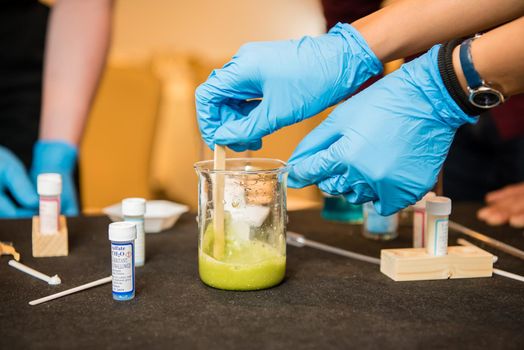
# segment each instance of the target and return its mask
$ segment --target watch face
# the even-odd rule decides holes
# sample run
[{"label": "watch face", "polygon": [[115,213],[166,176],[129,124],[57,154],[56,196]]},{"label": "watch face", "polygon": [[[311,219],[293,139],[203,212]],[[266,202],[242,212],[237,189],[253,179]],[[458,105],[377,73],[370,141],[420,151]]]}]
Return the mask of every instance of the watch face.
[{"label": "watch face", "polygon": [[481,88],[472,92],[470,96],[470,102],[474,105],[481,108],[492,108],[498,105],[503,101],[503,97],[501,93],[496,90],[489,88],[485,87],[481,87]]}]

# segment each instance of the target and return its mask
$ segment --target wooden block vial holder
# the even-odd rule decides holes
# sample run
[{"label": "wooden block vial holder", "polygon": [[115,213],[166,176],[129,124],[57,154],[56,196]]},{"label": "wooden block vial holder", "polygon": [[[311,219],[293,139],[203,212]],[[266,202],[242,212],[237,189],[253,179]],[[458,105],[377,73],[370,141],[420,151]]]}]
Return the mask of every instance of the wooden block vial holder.
[{"label": "wooden block vial holder", "polygon": [[428,254],[424,248],[389,249],[381,250],[381,258],[380,271],[395,281],[413,281],[466,278],[491,277],[493,270],[493,255],[477,247],[469,246],[452,246],[448,248],[448,254],[444,256],[433,256]]},{"label": "wooden block vial holder", "polygon": [[40,224],[38,215],[33,217],[32,226],[32,251],[33,257],[47,257],[68,256],[68,234],[66,220],[65,216],[61,215],[59,221],[59,231],[54,234],[42,234],[40,231]]}]

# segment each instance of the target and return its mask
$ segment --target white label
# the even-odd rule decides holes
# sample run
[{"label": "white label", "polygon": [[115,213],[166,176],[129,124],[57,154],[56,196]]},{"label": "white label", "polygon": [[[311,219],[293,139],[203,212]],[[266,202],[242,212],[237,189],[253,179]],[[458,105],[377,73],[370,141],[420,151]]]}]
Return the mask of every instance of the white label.
[{"label": "white label", "polygon": [[136,224],[137,237],[135,241],[135,262],[136,266],[143,266],[145,262],[145,240],[144,219],[136,219],[126,218],[125,221],[132,222]]},{"label": "white label", "polygon": [[434,256],[442,256],[447,254],[448,236],[448,220],[444,219],[439,219],[435,221],[435,233],[434,240],[435,238],[434,247]]},{"label": "white label", "polygon": [[112,242],[111,246],[112,266],[112,289],[114,293],[128,293],[134,291],[134,274],[133,243],[127,243],[121,244]]},{"label": "white label", "polygon": [[424,238],[425,233],[424,231],[425,221],[425,215],[424,211],[415,210],[413,214],[413,247],[416,248],[421,248],[425,246],[425,241],[424,243],[425,237]]},{"label": "white label", "polygon": [[59,230],[59,202],[58,198],[56,199],[40,199],[39,206],[40,234],[56,234]]}]

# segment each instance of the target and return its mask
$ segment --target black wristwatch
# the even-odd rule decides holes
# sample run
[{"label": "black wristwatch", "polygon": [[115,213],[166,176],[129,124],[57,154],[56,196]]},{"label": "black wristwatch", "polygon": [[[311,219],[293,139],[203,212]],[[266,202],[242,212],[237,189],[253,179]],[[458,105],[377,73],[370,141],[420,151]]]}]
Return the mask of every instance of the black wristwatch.
[{"label": "black wristwatch", "polygon": [[476,70],[472,61],[471,51],[470,50],[472,41],[481,36],[477,35],[472,38],[465,40],[460,46],[459,54],[461,67],[467,83],[467,87],[469,94],[468,98],[470,103],[479,108],[486,109],[490,109],[504,102],[504,95],[482,79]]}]

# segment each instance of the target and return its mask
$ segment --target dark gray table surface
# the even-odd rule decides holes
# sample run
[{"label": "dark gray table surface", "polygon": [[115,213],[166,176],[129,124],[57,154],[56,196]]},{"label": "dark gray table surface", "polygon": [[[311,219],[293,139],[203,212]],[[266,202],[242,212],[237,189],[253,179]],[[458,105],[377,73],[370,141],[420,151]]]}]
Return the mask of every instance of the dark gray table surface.
[{"label": "dark gray table surface", "polygon": [[[0,349],[17,348],[181,348],[249,349],[330,348],[524,348],[524,283],[497,276],[490,278],[411,282],[394,282],[379,272],[378,266],[333,255],[308,248],[289,247],[286,280],[279,286],[268,290],[253,292],[230,292],[211,289],[200,282],[197,271],[197,231],[194,215],[187,214],[170,231],[147,235],[147,264],[137,270],[137,296],[132,302],[112,301],[110,284],[102,286],[37,306],[29,306],[28,301],[110,275],[109,242],[107,238],[108,218],[94,217],[69,219],[70,256],[54,258],[32,258],[31,253],[31,224],[29,220],[0,220],[0,241],[13,241],[24,263],[50,275],[58,274],[64,282],[59,286],[49,286],[8,266],[8,257],[0,258]],[[290,212],[289,230],[302,233],[309,238],[343,248],[378,257],[381,248],[410,246],[410,227],[403,228],[399,239],[386,243],[370,241],[361,237],[360,226],[324,222],[317,211]],[[453,217],[457,221],[524,249],[523,231],[506,227],[490,228],[475,220],[476,204],[455,205]],[[524,261],[480,245],[500,257],[496,267],[524,275]],[[450,243],[454,243],[459,235],[450,233]]]}]

